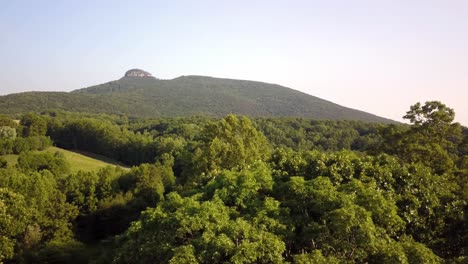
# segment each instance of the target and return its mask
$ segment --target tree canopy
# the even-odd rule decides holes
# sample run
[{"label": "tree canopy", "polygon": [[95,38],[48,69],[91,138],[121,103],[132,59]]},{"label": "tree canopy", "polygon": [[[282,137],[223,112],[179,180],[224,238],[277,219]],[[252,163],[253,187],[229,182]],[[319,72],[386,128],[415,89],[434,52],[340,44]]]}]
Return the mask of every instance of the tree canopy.
[{"label": "tree canopy", "polygon": [[[55,111],[25,114],[19,124],[13,125],[8,118],[0,117],[0,262],[9,263],[463,263],[467,261],[468,215],[468,129],[454,122],[454,111],[437,100],[412,106],[405,116],[411,124],[371,124],[354,121],[322,121],[299,118],[251,118],[230,114],[220,119],[204,117],[155,118],[143,119],[121,115],[89,114]],[[86,155],[103,157],[127,164],[128,168],[109,167],[92,170],[71,170],[74,161],[47,148],[53,145]]]}]

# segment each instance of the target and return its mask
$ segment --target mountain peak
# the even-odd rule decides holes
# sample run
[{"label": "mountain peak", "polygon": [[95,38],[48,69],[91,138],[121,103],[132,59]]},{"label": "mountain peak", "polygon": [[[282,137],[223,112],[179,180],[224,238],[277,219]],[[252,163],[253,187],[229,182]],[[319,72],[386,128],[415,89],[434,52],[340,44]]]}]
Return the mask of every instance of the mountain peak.
[{"label": "mountain peak", "polygon": [[125,73],[124,77],[154,77],[151,74],[143,70],[139,69],[130,69]]},{"label": "mountain peak", "polygon": [[33,111],[39,112],[51,109],[61,109],[72,111],[119,114],[135,117],[159,117],[204,115],[222,117],[230,113],[255,117],[296,117],[327,120],[359,120],[367,122],[392,123],[393,121],[360,111],[344,107],[322,99],[286,87],[260,82],[220,78],[196,76],[188,76],[167,80],[158,80],[145,71],[137,69],[133,69],[126,72],[124,77],[117,80],[67,93],[49,93],[21,94],[6,96],[0,96],[0,113],[25,113]]}]

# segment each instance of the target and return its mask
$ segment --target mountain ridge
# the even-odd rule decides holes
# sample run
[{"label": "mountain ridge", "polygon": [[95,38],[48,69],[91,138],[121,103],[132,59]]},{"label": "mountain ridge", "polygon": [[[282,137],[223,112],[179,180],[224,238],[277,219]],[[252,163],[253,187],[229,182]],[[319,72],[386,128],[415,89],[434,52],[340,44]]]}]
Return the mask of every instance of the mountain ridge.
[{"label": "mountain ridge", "polygon": [[245,115],[253,117],[299,117],[315,119],[346,120],[357,120],[369,122],[394,123],[395,121],[358,110],[342,106],[306,93],[276,84],[265,83],[257,81],[241,80],[194,75],[186,75],[167,80],[154,78],[151,74],[143,71],[128,75],[133,69],[126,72],[124,76],[120,79],[101,84],[79,89],[69,92],[30,92],[0,96],[0,113],[10,114],[57,109],[82,112],[100,112],[114,114],[124,114],[137,117],[147,117],[204,115],[216,117],[220,117],[231,113]]}]

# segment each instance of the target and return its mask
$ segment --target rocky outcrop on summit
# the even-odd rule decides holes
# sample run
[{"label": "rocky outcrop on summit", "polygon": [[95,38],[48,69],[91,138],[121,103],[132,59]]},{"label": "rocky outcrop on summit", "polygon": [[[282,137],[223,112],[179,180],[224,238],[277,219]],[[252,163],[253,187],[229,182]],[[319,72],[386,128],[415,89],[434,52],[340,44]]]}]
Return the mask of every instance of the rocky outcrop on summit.
[{"label": "rocky outcrop on summit", "polygon": [[126,72],[124,76],[127,77],[154,77],[151,74],[145,71],[138,69],[131,69]]},{"label": "rocky outcrop on summit", "polygon": [[235,114],[253,117],[297,117],[327,120],[359,120],[367,122],[394,123],[393,121],[360,111],[344,107],[299,91],[278,85],[252,81],[196,76],[183,76],[168,80],[163,80],[152,77],[149,73],[139,70],[130,70],[121,79],[82,89],[76,90],[70,93],[53,93],[42,92],[15,94],[7,96],[0,96],[0,114],[14,114],[32,112],[40,112],[52,109],[56,110],[61,109],[68,111],[94,113],[124,114],[130,117],[178,117],[199,116],[222,117],[229,114]]}]

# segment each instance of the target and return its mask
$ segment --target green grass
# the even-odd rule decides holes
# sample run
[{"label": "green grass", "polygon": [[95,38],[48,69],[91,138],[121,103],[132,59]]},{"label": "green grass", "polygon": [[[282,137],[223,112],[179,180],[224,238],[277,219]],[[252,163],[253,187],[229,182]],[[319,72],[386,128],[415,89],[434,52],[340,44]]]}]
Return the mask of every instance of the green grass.
[{"label": "green grass", "polygon": [[[58,152],[62,153],[70,164],[70,168],[72,173],[80,171],[87,171],[85,172],[95,171],[108,166],[117,166],[125,169],[129,169],[124,165],[109,159],[105,157],[93,154],[85,153],[79,153],[55,147],[50,147],[44,151],[53,153]],[[17,163],[18,155],[4,155],[3,158],[7,161],[9,166],[15,166]]]},{"label": "green grass", "polygon": [[55,147],[51,147],[45,150],[45,151],[53,153],[58,152],[63,153],[66,158],[69,162],[71,166],[71,172],[84,171],[96,171],[107,166],[118,166],[123,168],[127,168],[122,164],[102,156],[94,154],[82,152],[79,153]]}]

